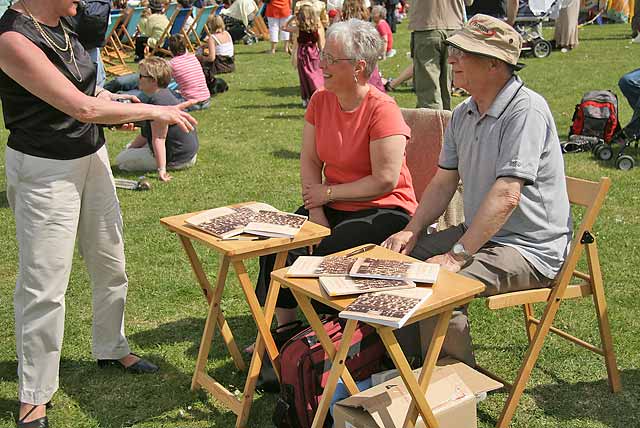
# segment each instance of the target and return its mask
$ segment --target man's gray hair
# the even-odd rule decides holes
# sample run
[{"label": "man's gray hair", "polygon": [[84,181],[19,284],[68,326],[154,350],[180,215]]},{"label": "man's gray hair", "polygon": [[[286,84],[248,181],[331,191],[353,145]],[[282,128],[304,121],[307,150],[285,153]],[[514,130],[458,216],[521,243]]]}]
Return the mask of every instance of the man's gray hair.
[{"label": "man's gray hair", "polygon": [[382,20],[386,18],[387,11],[385,7],[381,5],[374,5],[372,9],[372,16],[380,16]]},{"label": "man's gray hair", "polygon": [[350,20],[335,23],[328,28],[326,36],[326,40],[334,39],[341,44],[345,57],[351,58],[355,61],[364,60],[366,64],[364,72],[366,77],[369,78],[374,70],[378,60],[381,56],[384,48],[383,42],[373,24],[357,19],[348,19]]}]

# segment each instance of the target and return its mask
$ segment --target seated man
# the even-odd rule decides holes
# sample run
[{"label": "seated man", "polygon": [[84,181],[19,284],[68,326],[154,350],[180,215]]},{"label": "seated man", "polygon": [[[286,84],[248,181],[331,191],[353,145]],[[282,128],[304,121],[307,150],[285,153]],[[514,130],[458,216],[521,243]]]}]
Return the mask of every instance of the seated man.
[{"label": "seated man", "polygon": [[[157,170],[161,181],[169,181],[172,177],[167,173],[167,169],[183,169],[193,166],[196,162],[199,145],[197,133],[195,129],[188,133],[180,129],[177,125],[161,126],[154,122],[147,121],[143,123],[140,135],[121,152],[116,156],[115,163],[119,169],[127,171],[142,171]],[[146,103],[157,105],[177,105],[181,102],[176,99],[167,86],[171,80],[171,70],[167,61],[158,57],[151,57],[141,61],[139,66],[140,78],[139,84],[146,97]]]},{"label": "seated man", "polygon": [[[562,155],[553,118],[546,102],[541,96],[527,88],[514,72],[522,67],[517,63],[522,42],[517,32],[505,22],[486,15],[476,15],[459,31],[447,39],[455,86],[466,90],[472,95],[455,109],[447,129],[436,175],[425,190],[415,215],[405,229],[387,239],[382,246],[440,265],[445,269],[479,280],[487,286],[483,296],[548,286],[559,271],[568,251],[572,231]],[[471,366],[475,366],[466,307],[454,312],[442,351]],[[465,223],[427,236],[423,231],[443,213],[456,189],[460,177],[462,179]],[[433,318],[421,324],[421,337],[424,348],[430,337]]]},{"label": "seated man", "polygon": [[637,69],[625,74],[621,77],[618,84],[621,91],[627,100],[633,111],[633,115],[631,120],[628,125],[623,128],[620,137],[623,138],[637,139],[640,135],[640,69]]}]

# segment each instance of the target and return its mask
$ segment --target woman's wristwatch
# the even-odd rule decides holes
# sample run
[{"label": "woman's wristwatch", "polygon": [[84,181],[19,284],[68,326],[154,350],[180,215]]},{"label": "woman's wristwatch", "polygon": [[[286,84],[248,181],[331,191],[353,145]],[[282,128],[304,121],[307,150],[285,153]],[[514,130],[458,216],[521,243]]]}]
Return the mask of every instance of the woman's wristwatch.
[{"label": "woman's wristwatch", "polygon": [[326,185],[326,194],[327,202],[331,202],[333,201],[332,194],[332,190],[331,186]]}]

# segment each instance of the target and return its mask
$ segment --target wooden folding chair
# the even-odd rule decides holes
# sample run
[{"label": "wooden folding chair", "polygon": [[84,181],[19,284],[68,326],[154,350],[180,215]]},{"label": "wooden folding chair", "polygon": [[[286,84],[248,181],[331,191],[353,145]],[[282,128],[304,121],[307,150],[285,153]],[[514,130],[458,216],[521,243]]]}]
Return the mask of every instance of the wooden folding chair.
[{"label": "wooden folding chair", "polygon": [[129,12],[125,21],[122,23],[120,32],[119,33],[120,39],[125,47],[132,49],[135,49],[135,42],[134,38],[138,30],[138,25],[142,17],[142,12],[146,9],[143,7],[133,7]]},{"label": "wooden folding chair", "polygon": [[209,18],[214,11],[215,5],[211,5],[201,8],[199,11],[190,27],[185,32],[186,36],[185,37],[193,43],[192,47],[194,51],[199,47],[207,44],[201,39],[201,35],[204,31],[207,35],[211,35],[206,25]]},{"label": "wooden folding chair", "polygon": [[[567,177],[566,181],[569,199],[572,204],[586,208],[581,224],[571,244],[571,249],[552,287],[508,293],[486,298],[487,307],[493,310],[522,305],[524,313],[526,331],[529,341],[529,345],[515,382],[510,388],[510,393],[497,425],[498,428],[508,427],[543,346],[547,334],[551,332],[604,357],[610,388],[613,393],[620,391],[622,387],[617,366],[609,324],[601,270],[595,238],[592,229],[611,183],[609,178],[602,178],[597,182]],[[552,326],[556,314],[563,300],[589,296],[593,298],[598,322],[602,348],[597,347]],[[541,319],[534,318],[533,303],[546,303]],[[582,255],[585,251],[588,273],[579,272],[576,267]],[[483,369],[486,374],[496,379],[500,378]]]},{"label": "wooden folding chair", "polygon": [[[192,8],[187,7],[176,10],[171,17],[167,26],[158,40],[156,44],[150,52],[148,56],[152,56],[159,52],[169,55],[172,55],[168,48],[168,38],[171,36],[179,33],[185,36],[185,32],[183,28],[187,17],[192,13]],[[191,46],[187,36],[186,38],[187,47]],[[190,50],[193,50],[192,46]]]},{"label": "wooden folding chair", "polygon": [[176,3],[178,2],[173,1],[168,4],[166,9],[164,13],[170,19],[174,14],[177,9],[178,4]]},{"label": "wooden folding chair", "polygon": [[105,45],[101,50],[101,54],[105,67],[105,71],[110,74],[119,76],[131,73],[132,71],[127,65],[124,59],[124,55],[122,51],[122,46],[117,36],[116,31],[122,22],[123,18],[123,14],[121,13],[111,14],[111,20],[106,32]]},{"label": "wooden folding chair", "polygon": [[[411,139],[406,149],[407,166],[410,172],[416,196],[419,202],[423,192],[438,170],[438,160],[442,145],[445,131],[451,117],[451,112],[446,110],[438,110],[422,108],[416,109],[403,109],[401,111],[406,124],[411,128]],[[462,202],[462,186],[460,185],[445,212],[438,221],[438,231],[464,222],[464,216]]]},{"label": "wooden folding chair", "polygon": [[267,26],[264,20],[260,14],[256,14],[251,26],[251,30],[259,39],[264,40],[269,40],[269,31]]}]

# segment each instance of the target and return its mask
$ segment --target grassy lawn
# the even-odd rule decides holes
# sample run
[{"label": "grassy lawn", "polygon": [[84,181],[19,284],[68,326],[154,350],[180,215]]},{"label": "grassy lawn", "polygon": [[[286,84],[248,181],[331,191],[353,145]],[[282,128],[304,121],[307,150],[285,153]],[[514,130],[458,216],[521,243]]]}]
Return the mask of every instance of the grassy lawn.
[{"label": "grassy lawn", "polygon": [[[132,348],[162,366],[159,376],[129,376],[116,369],[99,370],[91,356],[91,288],[81,259],[76,257],[67,294],[66,332],[60,374],[60,389],[54,398],[55,406],[49,413],[53,427],[232,427],[236,421],[234,415],[202,392],[190,392],[190,383],[207,307],[177,238],[158,224],[161,217],[250,200],[261,200],[284,210],[293,210],[300,204],[298,155],[303,118],[297,75],[286,54],[265,55],[266,41],[252,46],[237,46],[237,73],[223,76],[231,90],[214,98],[211,109],[197,114],[201,147],[197,165],[191,170],[172,173],[175,180],[163,185],[151,173],[153,189],[148,192],[119,191],[125,225],[127,269],[130,280],[127,308],[127,332]],[[596,227],[614,339],[624,390],[616,396],[609,394],[603,360],[591,353],[553,337],[548,340],[515,417],[513,427],[605,427],[632,428],[640,425],[640,321],[637,315],[640,255],[638,244],[640,196],[636,191],[640,168],[621,173],[609,163],[596,162],[589,153],[566,156],[567,174],[594,180],[607,175],[614,181]],[[527,67],[520,73],[526,84],[547,98],[561,135],[565,137],[574,107],[584,92],[594,89],[615,89],[620,76],[636,67],[640,46],[629,44],[628,25],[590,26],[580,31],[581,46],[565,55],[555,51],[548,59],[526,59]],[[0,235],[4,237],[0,249],[0,428],[13,427],[17,387],[12,296],[17,266],[14,220],[5,198],[4,150],[0,150]],[[514,378],[527,344],[520,309],[489,313],[481,300],[472,303],[472,325],[479,363],[507,378]],[[225,290],[223,308],[241,347],[255,338],[255,330],[237,280],[232,279]],[[556,323],[591,341],[599,342],[593,306],[587,301],[562,306]],[[219,381],[233,390],[241,390],[245,378],[237,373],[218,335],[214,340],[209,366]],[[405,54],[410,40],[404,23],[396,37],[397,56],[379,66],[386,76],[394,76],[411,62]],[[276,396],[256,395],[249,427],[269,427]],[[497,392],[479,405],[479,427],[493,427],[507,395]],[[108,131],[107,136],[111,160],[135,134]],[[415,107],[415,96],[406,85],[392,94],[402,107]],[[197,247],[212,280],[217,268],[217,256]],[[625,100],[620,100],[622,123],[629,121],[632,113]],[[113,171],[117,177],[136,178],[134,174]],[[249,263],[250,274],[255,278],[258,263]],[[7,130],[1,129],[0,141],[6,145]]]}]

